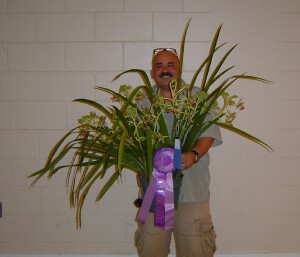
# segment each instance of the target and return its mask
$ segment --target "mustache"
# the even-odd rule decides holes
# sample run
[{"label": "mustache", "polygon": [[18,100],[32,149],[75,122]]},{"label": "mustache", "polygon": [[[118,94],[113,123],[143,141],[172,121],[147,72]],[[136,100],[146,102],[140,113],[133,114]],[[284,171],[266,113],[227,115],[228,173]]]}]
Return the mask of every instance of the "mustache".
[{"label": "mustache", "polygon": [[164,76],[168,76],[173,77],[173,74],[169,72],[162,72],[159,76],[159,78],[162,78]]}]

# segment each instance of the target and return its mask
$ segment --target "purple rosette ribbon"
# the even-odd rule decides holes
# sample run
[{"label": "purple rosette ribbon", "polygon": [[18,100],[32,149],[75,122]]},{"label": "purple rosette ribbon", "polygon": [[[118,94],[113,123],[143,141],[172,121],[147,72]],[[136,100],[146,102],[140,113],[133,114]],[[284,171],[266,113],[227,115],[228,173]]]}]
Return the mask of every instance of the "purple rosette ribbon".
[{"label": "purple rosette ribbon", "polygon": [[151,205],[152,201],[155,195],[155,197],[154,225],[158,227],[162,228],[166,230],[170,230],[173,228],[174,208],[173,178],[172,173],[175,170],[174,165],[174,149],[170,147],[166,147],[164,148],[160,148],[155,151],[153,155],[153,170],[151,178],[144,197],[142,205],[137,216],[137,221],[144,224]]}]

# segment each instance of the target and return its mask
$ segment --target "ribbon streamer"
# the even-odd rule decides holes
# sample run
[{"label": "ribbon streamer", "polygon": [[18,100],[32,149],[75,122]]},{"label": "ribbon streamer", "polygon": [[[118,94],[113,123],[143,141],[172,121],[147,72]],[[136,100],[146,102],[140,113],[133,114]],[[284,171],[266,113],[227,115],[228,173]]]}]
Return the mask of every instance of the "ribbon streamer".
[{"label": "ribbon streamer", "polygon": [[155,195],[155,201],[154,224],[156,226],[162,228],[166,230],[170,230],[173,228],[174,210],[174,201],[173,182],[173,178],[172,173],[174,170],[174,149],[170,147],[160,148],[155,151],[153,155],[153,167],[154,167],[151,178],[144,197],[142,205],[137,216],[137,221],[144,224],[151,205],[152,201]]}]

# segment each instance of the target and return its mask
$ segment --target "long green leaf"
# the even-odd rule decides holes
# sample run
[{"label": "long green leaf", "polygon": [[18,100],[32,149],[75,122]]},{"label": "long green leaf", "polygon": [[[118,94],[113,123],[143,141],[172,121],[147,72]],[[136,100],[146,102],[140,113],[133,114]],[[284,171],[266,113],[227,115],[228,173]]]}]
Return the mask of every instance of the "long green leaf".
[{"label": "long green leaf", "polygon": [[[125,116],[124,115],[116,106],[112,106],[116,113],[116,114],[120,120],[123,126],[123,128],[130,132],[131,130],[131,128],[127,121]],[[135,141],[135,138],[134,139]]]},{"label": "long green leaf", "polygon": [[115,171],[113,174],[106,183],[101,189],[96,199],[96,201],[98,201],[102,199],[102,198],[105,194],[115,182],[118,178],[120,175],[118,171]]},{"label": "long green leaf", "polygon": [[128,133],[126,129],[124,129],[122,134],[119,147],[118,156],[118,170],[121,175],[121,172],[123,167],[123,163],[124,151],[127,137]]},{"label": "long green leaf", "polygon": [[272,84],[272,82],[263,78],[255,76],[248,75],[244,74],[240,75],[231,76],[233,77],[231,78],[244,79],[257,81],[267,84]]},{"label": "long green leaf", "polygon": [[204,67],[206,64],[207,66],[208,61],[212,62],[212,59],[215,52],[224,45],[225,45],[225,43],[216,48],[212,55],[208,55],[205,59],[200,65],[194,74],[190,83],[191,89],[192,89],[200,73]]},{"label": "long green leaf", "polygon": [[117,75],[113,80],[114,81],[115,81],[121,76],[127,73],[138,73],[142,79],[145,86],[149,88],[151,91],[151,84],[149,78],[147,74],[144,70],[138,69],[131,69],[127,70]]},{"label": "long green leaf", "polygon": [[182,36],[180,48],[180,57],[179,55],[180,69],[179,77],[181,80],[182,75],[183,65],[184,52],[185,46],[185,42],[186,36],[191,20],[191,18],[189,18],[188,22],[187,22]]},{"label": "long green leaf", "polygon": [[98,178],[100,175],[100,173],[98,173],[90,182],[85,188],[81,195],[80,196],[77,206],[76,215],[76,222],[77,228],[81,227],[81,213],[83,205],[85,201],[87,195],[90,189],[94,183]]},{"label": "long green leaf", "polygon": [[153,147],[152,140],[153,134],[151,130],[149,129],[147,129],[146,132],[146,141],[147,165],[148,172],[146,173],[148,182],[150,179],[151,174],[153,169],[152,163]]},{"label": "long green leaf", "polygon": [[59,154],[55,157],[53,159],[49,164],[42,169],[39,170],[35,172],[28,176],[28,178],[33,177],[37,177],[37,179],[36,179],[32,182],[32,186],[36,183],[39,178],[55,167],[55,165],[61,161],[65,156],[73,147],[74,146],[70,143],[68,146],[63,148]]},{"label": "long green leaf", "polygon": [[217,43],[220,33],[222,26],[223,25],[220,25],[217,30],[212,41],[209,53],[209,56],[211,56],[211,58],[209,58],[207,63],[206,64],[206,65],[202,79],[201,89],[205,89],[204,88],[206,84],[206,81],[210,70],[211,62],[212,64],[213,55],[214,55]]},{"label": "long green leaf", "polygon": [[222,128],[226,129],[239,135],[245,138],[258,144],[263,147],[269,151],[274,151],[270,146],[261,140],[242,130],[235,127],[231,125],[223,124],[225,123],[216,122],[215,124]]},{"label": "long green leaf", "polygon": [[64,141],[72,134],[74,134],[72,133],[80,127],[76,127],[72,129],[67,132],[54,146],[51,150],[49,154],[46,162],[44,166],[45,167],[49,166],[49,165],[53,158],[56,153],[61,146]]},{"label": "long green leaf", "polygon": [[237,45],[234,46],[226,53],[218,64],[215,68],[211,74],[204,87],[205,91],[207,92],[212,84],[212,82],[216,81],[215,80],[215,77],[221,68],[223,64],[231,52],[235,49]]},{"label": "long green leaf", "polygon": [[76,99],[72,101],[77,102],[78,102],[86,104],[91,106],[97,109],[103,113],[107,117],[111,120],[112,120],[112,115],[105,107],[98,103],[94,101],[86,99]]}]

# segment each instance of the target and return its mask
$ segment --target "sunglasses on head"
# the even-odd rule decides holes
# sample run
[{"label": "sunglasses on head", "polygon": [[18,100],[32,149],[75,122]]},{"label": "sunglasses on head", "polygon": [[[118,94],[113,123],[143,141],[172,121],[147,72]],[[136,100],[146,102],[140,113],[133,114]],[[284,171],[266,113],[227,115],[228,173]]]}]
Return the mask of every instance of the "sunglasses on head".
[{"label": "sunglasses on head", "polygon": [[165,52],[163,51],[167,52],[170,52],[176,55],[177,57],[177,53],[176,49],[172,48],[157,48],[153,50],[153,56],[160,52]]}]

